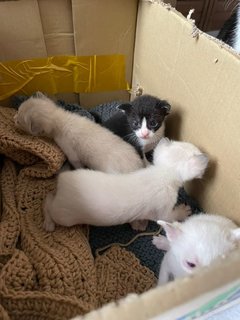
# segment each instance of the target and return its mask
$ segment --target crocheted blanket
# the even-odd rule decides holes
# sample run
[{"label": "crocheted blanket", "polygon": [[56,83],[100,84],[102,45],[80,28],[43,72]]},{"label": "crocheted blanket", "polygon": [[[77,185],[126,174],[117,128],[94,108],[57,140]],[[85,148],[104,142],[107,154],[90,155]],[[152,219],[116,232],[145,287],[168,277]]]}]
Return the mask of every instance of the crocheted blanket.
[{"label": "crocheted blanket", "polygon": [[69,319],[78,314],[84,314],[113,300],[117,300],[131,292],[141,293],[151,288],[155,283],[154,273],[141,264],[134,254],[118,246],[113,246],[102,254],[93,257],[88,238],[88,227],[78,226],[69,228],[59,227],[52,233],[48,233],[43,230],[42,202],[48,192],[54,190],[56,182],[56,174],[65,161],[65,156],[51,139],[30,136],[15,128],[13,118],[16,111],[13,109],[0,107],[0,154],[4,156],[1,172],[1,184],[2,212],[0,216],[0,319],[15,319],[20,320],[41,319]]}]

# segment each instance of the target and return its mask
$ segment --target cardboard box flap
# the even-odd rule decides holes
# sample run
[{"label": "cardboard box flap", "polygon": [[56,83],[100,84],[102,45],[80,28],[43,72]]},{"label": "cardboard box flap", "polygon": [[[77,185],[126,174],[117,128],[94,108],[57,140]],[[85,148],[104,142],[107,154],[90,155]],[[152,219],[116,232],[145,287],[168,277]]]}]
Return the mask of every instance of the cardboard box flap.
[{"label": "cardboard box flap", "polygon": [[40,14],[39,10],[38,1],[36,0],[28,1],[25,0],[21,1],[10,1],[0,2],[0,61],[14,60],[18,60],[32,58],[42,58],[47,56],[47,50],[44,38]]},{"label": "cardboard box flap", "polygon": [[[238,268],[240,261],[239,250],[236,250],[224,260],[220,259],[214,263],[210,268],[203,268],[200,272],[190,277],[179,279],[164,286],[157,287],[141,295],[131,294],[117,303],[110,303],[100,309],[93,311],[82,317],[76,317],[71,320],[129,320],[136,319],[140,320],[161,319],[161,314],[170,309],[176,306],[181,305],[209,291],[212,291],[231,283],[239,282],[239,268]],[[176,319],[174,318],[164,318],[167,319]],[[191,319],[185,317],[182,319]],[[158,314],[159,318],[155,318]]]},{"label": "cardboard box flap", "polygon": [[[124,65],[126,69],[126,81],[131,84],[134,41],[136,25],[137,7],[138,1],[119,0],[115,1],[104,0],[100,2],[95,0],[90,2],[85,0],[78,1],[62,0],[58,1],[36,0],[31,1],[23,0],[21,1],[12,1],[0,2],[0,45],[1,49],[0,56],[0,61],[22,60],[36,58],[42,58],[61,55],[94,56],[107,55],[111,56],[115,54],[124,56]],[[91,94],[81,93],[81,104],[85,106],[93,105],[111,100],[129,100],[129,94],[125,87],[121,86],[121,90],[117,90],[109,92],[103,92]],[[60,95],[69,101],[79,101],[78,96],[73,94]],[[111,87],[106,85],[108,91],[113,90]],[[9,100],[3,104],[9,105]]]},{"label": "cardboard box flap", "polygon": [[[136,0],[117,0],[113,1],[109,0],[104,0],[100,1],[96,0],[91,1],[85,0],[72,0],[73,24],[76,55],[90,55],[95,54],[99,55],[120,54],[124,54],[126,58],[126,79],[131,84],[132,76],[133,55],[138,1]],[[116,92],[108,92],[97,94],[81,94],[80,100],[82,105],[88,106],[107,101],[123,99],[124,100],[129,100],[129,95],[127,91],[118,91]]]},{"label": "cardboard box flap", "polygon": [[38,0],[39,9],[42,25],[43,32],[47,50],[47,56],[62,55],[75,55],[74,37],[72,15],[72,10],[71,1],[67,0],[60,0],[56,1],[52,0]]},{"label": "cardboard box flap", "polygon": [[211,162],[208,172],[203,180],[191,184],[190,190],[205,210],[225,215],[240,223],[240,216],[239,212],[240,202],[239,194],[240,190],[240,172],[238,168],[238,164],[240,157],[240,148],[236,145],[240,134],[240,114],[239,110],[240,92],[238,88],[240,81],[240,59],[222,46],[216,41],[212,40],[206,35],[201,33],[195,39],[192,35],[193,28],[192,23],[174,10],[159,3],[152,3],[140,0],[138,15],[133,76],[133,87],[140,85],[143,89],[143,93],[149,93],[169,100],[172,104],[172,114],[169,118],[167,129],[167,134],[171,137],[192,142],[201,148],[210,155]]}]

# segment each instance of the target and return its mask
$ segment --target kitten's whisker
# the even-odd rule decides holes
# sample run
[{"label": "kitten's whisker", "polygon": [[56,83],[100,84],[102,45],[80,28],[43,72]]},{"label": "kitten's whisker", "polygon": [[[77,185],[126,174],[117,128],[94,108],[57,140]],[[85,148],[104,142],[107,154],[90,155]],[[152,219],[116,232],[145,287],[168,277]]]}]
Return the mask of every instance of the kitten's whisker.
[{"label": "kitten's whisker", "polygon": [[234,11],[238,8],[239,4],[237,2],[231,11],[231,13],[232,15]]},{"label": "kitten's whisker", "polygon": [[125,135],[124,138],[130,137],[133,136],[137,136],[133,133],[128,133],[130,134]]}]

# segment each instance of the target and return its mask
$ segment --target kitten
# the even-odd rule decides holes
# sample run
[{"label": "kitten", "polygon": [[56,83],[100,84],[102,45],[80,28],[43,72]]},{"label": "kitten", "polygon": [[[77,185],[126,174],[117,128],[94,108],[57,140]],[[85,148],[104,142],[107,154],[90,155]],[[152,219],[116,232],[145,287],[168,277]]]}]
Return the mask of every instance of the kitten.
[{"label": "kitten", "polygon": [[19,108],[14,118],[16,125],[32,135],[45,135],[54,139],[56,143],[63,151],[74,168],[86,167],[104,172],[117,173],[125,173],[137,170],[144,167],[143,162],[134,148],[105,128],[84,117],[72,113],[60,108],[51,100],[39,92],[37,97],[32,97],[22,103]]},{"label": "kitten", "polygon": [[164,229],[166,233],[166,238],[162,236],[158,237],[153,237],[153,243],[158,249],[162,249],[167,251],[163,259],[160,270],[158,284],[161,285],[166,283],[171,279],[182,277],[197,271],[201,267],[210,265],[217,258],[226,254],[240,244],[240,228],[229,219],[218,215],[204,214],[200,214],[189,217],[182,223],[174,222],[173,224],[162,221],[157,221]]},{"label": "kitten", "polygon": [[133,100],[132,102],[119,105],[118,110],[110,119],[102,122],[102,125],[106,127],[121,137],[126,141],[133,145],[141,156],[146,153],[154,149],[158,142],[164,136],[165,122],[164,124],[165,117],[169,114],[171,107],[167,101],[159,99],[150,95],[143,95]]},{"label": "kitten", "polygon": [[238,5],[228,20],[225,22],[218,35],[217,38],[221,40],[227,44],[232,47],[239,53],[240,53],[240,6]]},{"label": "kitten", "polygon": [[185,182],[197,177],[201,178],[207,166],[208,160],[206,156],[196,147],[190,143],[171,141],[163,137],[154,151],[154,164],[146,168],[127,174],[121,174],[115,175],[83,169],[61,173],[58,177],[56,195],[50,194],[47,196],[44,207],[45,217],[44,228],[49,231],[53,231],[56,223],[63,226],[72,226],[78,224],[89,224],[97,226],[109,226],[127,223],[131,223],[134,229],[144,230],[147,226],[148,220],[156,221],[160,218],[167,221],[171,221],[183,219],[190,213],[190,207],[179,206],[174,209],[177,199],[179,189]]}]

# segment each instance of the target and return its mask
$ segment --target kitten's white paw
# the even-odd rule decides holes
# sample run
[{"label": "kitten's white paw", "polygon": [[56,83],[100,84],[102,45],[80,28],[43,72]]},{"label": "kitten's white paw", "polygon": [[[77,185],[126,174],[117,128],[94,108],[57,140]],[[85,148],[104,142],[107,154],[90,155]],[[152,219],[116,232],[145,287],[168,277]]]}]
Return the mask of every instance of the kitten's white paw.
[{"label": "kitten's white paw", "polygon": [[168,240],[165,236],[160,235],[158,236],[153,236],[152,242],[156,247],[157,248],[160,250],[162,250],[166,251],[170,248]]},{"label": "kitten's white paw", "polygon": [[174,216],[174,220],[180,221],[184,221],[188,216],[192,214],[191,207],[189,205],[181,204],[177,206],[173,209]]},{"label": "kitten's white paw", "polygon": [[138,221],[134,221],[130,223],[130,224],[132,228],[133,229],[139,231],[145,231],[147,227],[148,223],[148,220],[136,220]]}]

